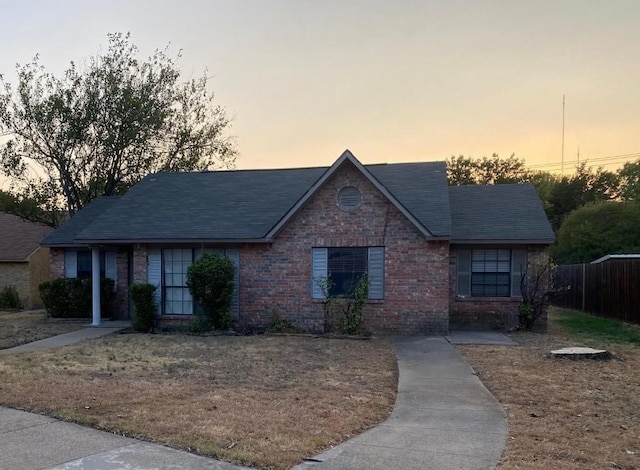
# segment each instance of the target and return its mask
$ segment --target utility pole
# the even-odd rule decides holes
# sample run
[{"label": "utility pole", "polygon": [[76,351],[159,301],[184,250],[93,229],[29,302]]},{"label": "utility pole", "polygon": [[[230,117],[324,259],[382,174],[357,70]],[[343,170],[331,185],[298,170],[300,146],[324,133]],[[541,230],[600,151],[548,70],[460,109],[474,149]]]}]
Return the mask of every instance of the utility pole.
[{"label": "utility pole", "polygon": [[561,159],[561,175],[564,175],[564,148],[565,126],[565,96],[563,93],[562,112],[562,138]]}]

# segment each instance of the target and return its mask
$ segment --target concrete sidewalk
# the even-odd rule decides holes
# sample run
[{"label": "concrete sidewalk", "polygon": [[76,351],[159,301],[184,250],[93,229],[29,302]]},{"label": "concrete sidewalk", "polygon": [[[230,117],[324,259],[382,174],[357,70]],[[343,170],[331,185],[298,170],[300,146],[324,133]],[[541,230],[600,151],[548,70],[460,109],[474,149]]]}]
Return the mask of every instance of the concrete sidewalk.
[{"label": "concrete sidewalk", "polygon": [[202,457],[163,446],[127,438],[43,416],[16,410],[0,407],[0,469],[25,470],[178,470],[186,469],[199,470],[249,470],[247,468],[212,459]]},{"label": "concrete sidewalk", "polygon": [[316,463],[310,461],[297,466],[297,470],[319,470],[348,469],[353,470],[424,469],[493,469],[501,457],[508,429],[504,410],[477,377],[472,369],[444,337],[398,338],[395,345],[399,369],[398,393],[394,410],[390,417],[379,426],[315,457]]},{"label": "concrete sidewalk", "polygon": [[0,355],[44,350],[76,343],[89,339],[99,338],[122,330],[130,326],[130,322],[108,322],[96,327],[87,327],[74,331],[36,341],[11,348],[0,350]]}]

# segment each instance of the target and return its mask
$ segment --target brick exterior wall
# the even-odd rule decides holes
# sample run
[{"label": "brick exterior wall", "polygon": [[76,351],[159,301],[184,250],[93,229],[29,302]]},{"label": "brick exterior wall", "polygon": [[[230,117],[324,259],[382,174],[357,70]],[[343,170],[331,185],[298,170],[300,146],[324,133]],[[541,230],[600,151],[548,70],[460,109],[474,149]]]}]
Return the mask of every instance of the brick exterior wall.
[{"label": "brick exterior wall", "polygon": [[133,255],[133,283],[144,283],[148,282],[147,271],[147,246],[145,245],[139,244],[134,246]]},{"label": "brick exterior wall", "polygon": [[[244,245],[240,251],[240,326],[260,329],[269,325],[276,310],[295,324],[309,331],[324,331],[323,302],[311,299],[311,248],[316,247],[354,247],[385,246],[385,299],[381,301],[368,301],[364,308],[364,328],[376,332],[411,334],[416,333],[442,334],[448,332],[449,277],[448,242],[430,242],[354,167],[347,163],[336,172],[283,229],[272,244]],[[344,186],[356,186],[362,194],[362,205],[353,212],[344,211],[337,206],[336,194]]]},{"label": "brick exterior wall", "polygon": [[[452,245],[449,265],[451,282],[449,288],[449,321],[451,330],[512,330],[518,326],[518,310],[522,299],[518,297],[493,297],[457,298],[456,293],[456,264],[458,247]],[[548,250],[546,246],[531,245],[527,247],[528,251],[529,262],[535,258],[548,259]],[[538,331],[546,331],[547,320],[546,315],[541,319],[537,328]],[[506,246],[501,248],[522,248],[515,246]],[[471,247],[465,245],[465,250]]]},{"label": "brick exterior wall", "polygon": [[64,258],[65,248],[50,248],[49,252],[50,264],[50,272],[51,278],[60,278],[64,277]]},{"label": "brick exterior wall", "polygon": [[130,250],[126,247],[119,247],[116,256],[116,267],[117,271],[116,278],[116,292],[114,310],[114,318],[120,320],[130,319],[128,290],[129,282],[129,256]]}]

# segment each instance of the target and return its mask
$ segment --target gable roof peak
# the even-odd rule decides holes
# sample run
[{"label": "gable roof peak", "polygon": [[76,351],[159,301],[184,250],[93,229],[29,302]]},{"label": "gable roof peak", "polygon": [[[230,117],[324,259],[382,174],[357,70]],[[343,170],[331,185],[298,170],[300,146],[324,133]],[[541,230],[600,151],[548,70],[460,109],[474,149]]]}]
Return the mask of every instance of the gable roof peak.
[{"label": "gable roof peak", "polygon": [[[448,233],[440,237],[427,228],[426,225],[416,218],[379,179],[356,158],[350,150],[346,149],[341,155],[290,209],[266,235],[267,240],[276,236],[284,226],[325,183],[347,160],[407,218],[424,235],[429,239],[439,238],[446,239],[450,238]],[[446,180],[443,180],[444,184],[443,194],[444,194],[448,204],[448,194],[446,188]]]},{"label": "gable roof peak", "polygon": [[346,158],[352,158],[357,160],[356,158],[353,154],[349,149],[345,149],[341,155],[340,156],[338,160],[342,159],[343,157]]}]

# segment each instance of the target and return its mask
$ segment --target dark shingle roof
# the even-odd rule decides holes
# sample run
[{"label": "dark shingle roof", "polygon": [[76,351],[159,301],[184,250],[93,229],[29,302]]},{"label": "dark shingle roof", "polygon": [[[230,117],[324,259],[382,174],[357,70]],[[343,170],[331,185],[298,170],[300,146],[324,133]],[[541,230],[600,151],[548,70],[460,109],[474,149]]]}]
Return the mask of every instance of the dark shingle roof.
[{"label": "dark shingle roof", "polygon": [[454,186],[449,188],[452,224],[452,242],[518,242],[553,243],[554,234],[534,188],[531,184],[501,184],[498,185]]},{"label": "dark shingle roof", "polygon": [[41,244],[45,246],[68,246],[76,244],[75,239],[79,233],[92,223],[101,215],[114,205],[114,203],[121,198],[113,196],[111,197],[99,197],[95,199],[52,233],[42,240]]},{"label": "dark shingle roof", "polygon": [[383,184],[394,197],[435,236],[446,237],[451,234],[451,222],[449,198],[447,191],[446,162],[427,162],[425,163],[416,163],[373,165],[365,166],[376,179]]},{"label": "dark shingle roof", "polygon": [[50,227],[26,221],[14,215],[0,212],[0,261],[26,261],[30,254],[34,252],[39,246],[42,239],[54,229]]},{"label": "dark shingle roof", "polygon": [[160,173],[147,176],[122,197],[117,206],[117,210],[107,212],[83,232],[79,238],[93,240],[230,240],[257,239],[263,237],[268,231],[310,187],[325,172],[325,168],[305,169],[221,171],[193,173]]},{"label": "dark shingle roof", "polygon": [[[301,169],[223,171],[194,173],[160,173],[147,176],[119,200],[116,210],[107,211],[79,234],[78,239],[95,241],[162,240],[253,240],[263,238],[325,172],[328,168],[305,168]],[[366,167],[417,219],[435,235],[448,236],[450,232],[450,222],[444,163],[433,163],[374,165]]]},{"label": "dark shingle roof", "polygon": [[[304,168],[300,169],[223,171],[192,173],[160,173],[147,176],[121,198],[102,198],[93,202],[46,239],[42,244],[59,245],[78,243],[190,241],[233,241],[262,239],[295,212],[295,206],[303,202],[314,185],[318,187],[331,169],[326,168]],[[374,182],[399,204],[407,214],[434,236],[458,242],[520,242],[547,243],[553,241],[554,235],[533,187],[529,185],[510,185],[447,187],[445,162],[369,165],[364,167]],[[339,168],[340,159],[332,168]]]}]

